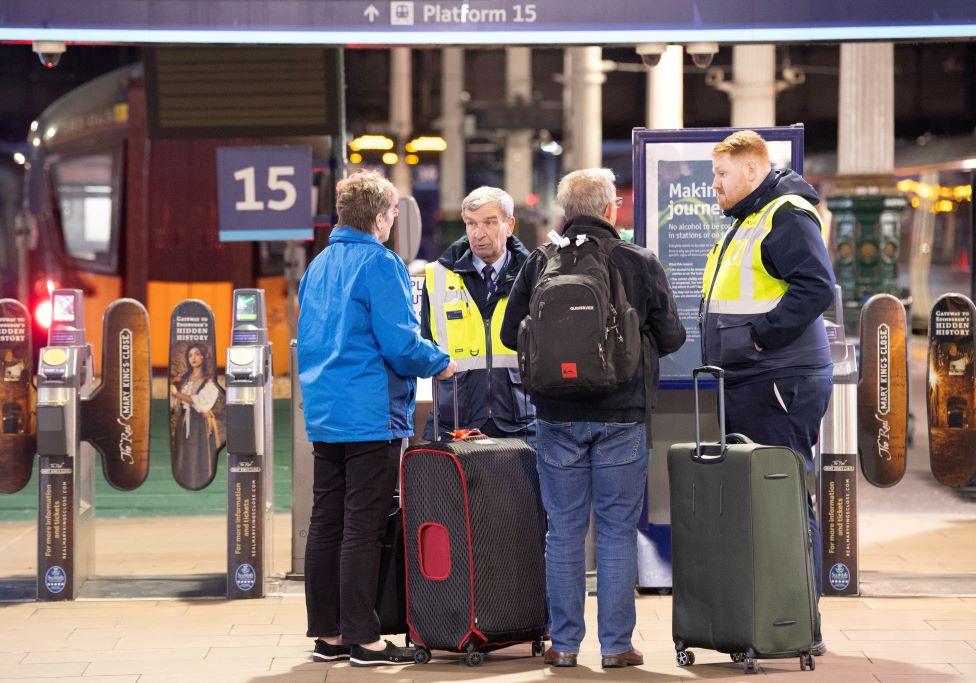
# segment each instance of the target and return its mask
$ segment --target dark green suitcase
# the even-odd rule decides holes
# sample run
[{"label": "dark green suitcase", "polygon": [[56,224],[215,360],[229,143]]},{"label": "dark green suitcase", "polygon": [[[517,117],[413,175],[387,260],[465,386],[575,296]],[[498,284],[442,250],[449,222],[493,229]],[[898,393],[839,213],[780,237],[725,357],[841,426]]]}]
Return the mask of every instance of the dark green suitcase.
[{"label": "dark green suitcase", "polygon": [[[757,659],[799,657],[801,670],[815,668],[811,653],[817,616],[806,505],[805,467],[801,457],[789,448],[761,446],[739,435],[725,436],[724,413],[724,379],[722,369],[708,366],[694,370],[696,425],[696,443],[674,444],[668,453],[671,506],[673,579],[673,635],[679,666],[694,664],[694,654],[687,648],[702,647],[730,654],[734,662],[743,662],[747,673],[759,672]],[[719,417],[722,435],[720,444],[702,444],[698,422],[698,376],[704,372],[718,378]]]}]

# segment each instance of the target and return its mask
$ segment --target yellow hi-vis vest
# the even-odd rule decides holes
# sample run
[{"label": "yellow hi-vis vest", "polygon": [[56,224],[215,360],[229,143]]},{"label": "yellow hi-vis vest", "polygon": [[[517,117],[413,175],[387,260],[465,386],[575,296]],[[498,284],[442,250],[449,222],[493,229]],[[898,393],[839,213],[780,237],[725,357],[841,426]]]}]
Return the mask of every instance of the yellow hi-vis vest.
[{"label": "yellow hi-vis vest", "polygon": [[478,307],[463,283],[462,277],[436,261],[426,267],[426,285],[429,300],[430,324],[433,340],[456,361],[460,371],[505,367],[518,368],[517,353],[502,344],[500,337],[500,328],[507,307],[508,297],[499,297],[489,324],[484,320]]},{"label": "yellow hi-vis vest", "polygon": [[707,313],[722,314],[761,314],[772,310],[786,293],[788,286],[786,282],[772,276],[766,269],[762,261],[761,244],[773,228],[773,218],[776,210],[788,202],[810,213],[820,227],[821,237],[824,238],[824,226],[814,206],[800,195],[789,194],[778,197],[743,220],[729,242],[719,266],[719,257],[727,236],[736,226],[730,227],[708,255],[703,277],[702,297],[706,299]]}]

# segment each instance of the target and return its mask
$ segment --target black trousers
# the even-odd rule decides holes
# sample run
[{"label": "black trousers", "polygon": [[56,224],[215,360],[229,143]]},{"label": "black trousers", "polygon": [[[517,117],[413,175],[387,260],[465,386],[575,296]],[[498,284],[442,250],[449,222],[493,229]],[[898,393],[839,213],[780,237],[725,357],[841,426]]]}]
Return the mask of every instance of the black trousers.
[{"label": "black trousers", "polygon": [[359,644],[375,642],[380,638],[380,624],[374,610],[377,594],[381,542],[397,481],[401,440],[351,443],[314,443],[315,454],[312,510],[306,548],[305,567],[305,589],[309,637],[341,637],[344,644]]},{"label": "black trousers", "polygon": [[[804,457],[808,473],[813,469],[813,450],[819,438],[821,422],[826,412],[832,389],[832,378],[809,375],[762,381],[728,387],[725,392],[726,412],[726,426],[729,433],[741,433],[759,444],[790,447]],[[812,543],[816,593],[819,600],[821,590],[823,553],[821,536],[813,501],[808,494],[807,499],[809,531]]]}]

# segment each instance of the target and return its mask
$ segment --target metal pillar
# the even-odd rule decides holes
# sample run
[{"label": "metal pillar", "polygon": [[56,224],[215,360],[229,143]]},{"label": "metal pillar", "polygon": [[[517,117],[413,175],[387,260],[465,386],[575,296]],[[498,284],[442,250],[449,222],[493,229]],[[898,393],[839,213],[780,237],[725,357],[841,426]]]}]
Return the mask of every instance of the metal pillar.
[{"label": "metal pillar", "polygon": [[830,198],[827,205],[834,214],[835,254],[835,269],[845,297],[845,321],[849,331],[855,334],[861,304],[873,294],[884,292],[899,296],[901,292],[898,284],[899,214],[907,202],[897,191],[893,175],[894,157],[894,51],[892,43],[855,43],[841,45],[840,62],[838,160],[837,195]]},{"label": "metal pillar", "polygon": [[465,184],[465,150],[463,92],[464,84],[464,49],[455,47],[442,49],[442,102],[440,124],[441,131],[446,143],[446,149],[441,155],[441,163],[439,180],[440,200],[440,207],[443,217],[457,217],[464,196]]},{"label": "metal pillar", "polygon": [[405,163],[403,146],[412,131],[412,53],[410,48],[398,47],[390,50],[390,130],[397,142],[396,152],[400,158],[392,167],[391,179],[401,195],[412,195],[411,168]]},{"label": "metal pillar", "polygon": [[676,129],[683,128],[683,75],[684,50],[682,45],[670,45],[662,55],[658,64],[647,70],[647,127],[653,129]]},{"label": "metal pillar", "polygon": [[732,106],[731,125],[735,127],[762,127],[775,125],[776,71],[776,48],[772,45],[735,45],[733,49],[733,83],[729,93]]},{"label": "metal pillar", "polygon": [[[512,195],[518,207],[524,207],[527,197],[532,191],[533,163],[531,142],[533,134],[531,129],[511,130],[506,138],[504,166],[505,189]],[[508,47],[506,51],[506,93],[509,104],[521,104],[528,105],[532,100],[532,49],[527,47]]]},{"label": "metal pillar", "polygon": [[602,87],[605,77],[602,67],[602,47],[568,47],[565,52],[564,113],[568,129],[567,146],[568,154],[564,153],[564,171],[568,172],[576,169],[598,167],[602,165]]}]

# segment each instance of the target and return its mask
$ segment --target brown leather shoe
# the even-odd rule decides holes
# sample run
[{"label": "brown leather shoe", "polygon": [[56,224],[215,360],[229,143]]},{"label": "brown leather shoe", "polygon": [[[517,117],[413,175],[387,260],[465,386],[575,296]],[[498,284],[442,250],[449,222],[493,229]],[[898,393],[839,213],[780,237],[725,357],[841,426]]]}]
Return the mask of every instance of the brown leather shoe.
[{"label": "brown leather shoe", "polygon": [[544,654],[544,664],[556,667],[575,667],[577,664],[577,653],[567,653],[559,652],[550,647]]},{"label": "brown leather shoe", "polygon": [[629,651],[614,655],[606,655],[602,657],[602,668],[620,668],[630,666],[638,666],[643,665],[644,661],[642,653],[633,648]]}]

